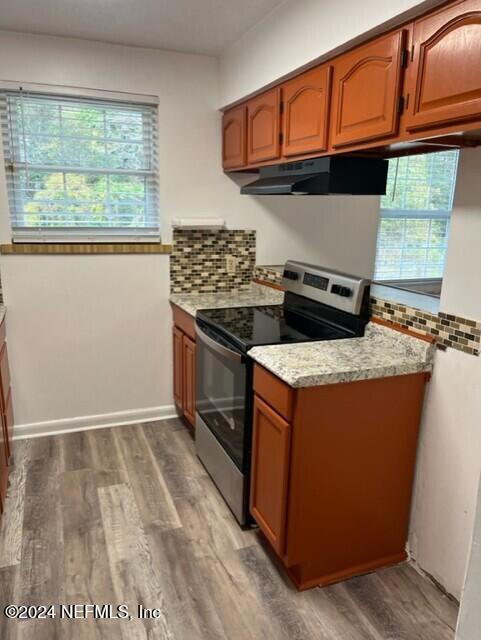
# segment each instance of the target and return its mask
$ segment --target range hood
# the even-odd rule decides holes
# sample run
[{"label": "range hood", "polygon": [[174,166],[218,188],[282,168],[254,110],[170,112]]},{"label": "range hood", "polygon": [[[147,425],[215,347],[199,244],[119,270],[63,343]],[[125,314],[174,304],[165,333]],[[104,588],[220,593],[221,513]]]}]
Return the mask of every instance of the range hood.
[{"label": "range hood", "polygon": [[386,191],[386,185],[388,166],[388,161],[382,159],[345,156],[331,156],[281,164],[273,166],[261,167],[258,179],[242,187],[240,194],[257,195],[384,195]]}]

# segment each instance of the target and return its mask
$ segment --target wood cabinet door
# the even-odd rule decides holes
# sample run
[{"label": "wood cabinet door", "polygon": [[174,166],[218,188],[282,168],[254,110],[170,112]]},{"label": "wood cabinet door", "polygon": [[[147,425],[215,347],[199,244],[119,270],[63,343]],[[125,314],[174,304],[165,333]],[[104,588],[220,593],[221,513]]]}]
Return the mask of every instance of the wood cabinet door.
[{"label": "wood cabinet door", "polygon": [[404,30],[400,30],[376,39],[341,56],[334,62],[332,95],[331,136],[331,143],[334,148],[346,145],[354,145],[380,138],[387,138],[397,134],[399,125],[399,103],[403,73],[402,64],[402,54],[406,35]]},{"label": "wood cabinet door", "polygon": [[252,515],[278,554],[282,557],[285,547],[285,535],[287,515],[287,497],[289,473],[290,443],[290,436],[291,426],[256,394],[254,400],[253,433],[250,508]]},{"label": "wood cabinet door", "polygon": [[173,333],[173,390],[174,400],[179,409],[182,409],[183,401],[183,353],[182,340],[184,333],[174,326]]},{"label": "wood cabinet door", "polygon": [[196,344],[188,336],[183,335],[183,396],[183,411],[185,419],[194,427],[195,425],[196,393]]},{"label": "wood cabinet door", "polygon": [[328,126],[331,78],[331,66],[324,65],[304,73],[282,85],[283,123],[283,135],[282,156],[293,156],[326,151],[328,147]]},{"label": "wood cabinet door", "polygon": [[222,123],[222,154],[223,168],[226,169],[240,168],[246,166],[247,130],[246,124],[247,120],[247,110],[245,105],[227,111],[223,114]]},{"label": "wood cabinet door", "polygon": [[274,88],[250,100],[247,104],[247,158],[248,164],[252,164],[265,161],[276,159],[280,157],[280,88]]},{"label": "wood cabinet door", "polygon": [[454,124],[458,121],[481,118],[481,0],[465,0],[446,7],[414,22],[414,38],[413,61],[410,66],[408,87],[409,97],[408,111],[406,117],[406,126],[408,130],[426,129],[433,126]]}]

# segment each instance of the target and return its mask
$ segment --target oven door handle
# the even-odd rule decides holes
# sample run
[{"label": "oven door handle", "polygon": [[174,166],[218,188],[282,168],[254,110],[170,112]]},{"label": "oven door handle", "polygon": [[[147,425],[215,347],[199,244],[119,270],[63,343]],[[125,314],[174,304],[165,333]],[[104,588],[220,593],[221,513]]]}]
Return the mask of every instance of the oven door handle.
[{"label": "oven door handle", "polygon": [[220,344],[212,338],[202,331],[198,324],[196,322],[195,327],[196,333],[200,340],[210,347],[213,350],[217,353],[233,361],[241,363],[243,358],[243,355]]}]

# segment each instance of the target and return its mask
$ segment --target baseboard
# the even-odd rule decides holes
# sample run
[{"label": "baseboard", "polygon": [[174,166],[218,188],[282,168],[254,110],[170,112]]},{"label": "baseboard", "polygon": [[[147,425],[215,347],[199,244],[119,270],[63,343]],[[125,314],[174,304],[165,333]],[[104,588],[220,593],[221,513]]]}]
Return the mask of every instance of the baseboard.
[{"label": "baseboard", "polygon": [[165,405],[167,406],[152,407],[143,409],[117,412],[95,415],[70,418],[34,423],[15,425],[13,439],[18,440],[95,429],[133,424],[141,422],[149,422],[177,417],[177,413],[174,405]]}]

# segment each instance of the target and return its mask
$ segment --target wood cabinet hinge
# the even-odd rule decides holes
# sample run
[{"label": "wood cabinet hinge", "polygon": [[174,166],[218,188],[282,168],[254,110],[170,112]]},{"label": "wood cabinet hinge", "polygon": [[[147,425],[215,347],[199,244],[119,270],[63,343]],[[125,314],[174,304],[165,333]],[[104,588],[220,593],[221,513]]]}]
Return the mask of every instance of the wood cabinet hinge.
[{"label": "wood cabinet hinge", "polygon": [[411,48],[410,61],[412,62],[414,59],[414,54],[415,50],[414,43]]},{"label": "wood cabinet hinge", "polygon": [[398,114],[402,114],[404,112],[406,101],[404,96],[400,96],[398,104],[398,108],[397,110]]}]

